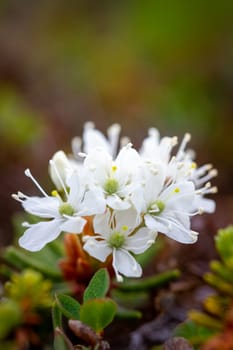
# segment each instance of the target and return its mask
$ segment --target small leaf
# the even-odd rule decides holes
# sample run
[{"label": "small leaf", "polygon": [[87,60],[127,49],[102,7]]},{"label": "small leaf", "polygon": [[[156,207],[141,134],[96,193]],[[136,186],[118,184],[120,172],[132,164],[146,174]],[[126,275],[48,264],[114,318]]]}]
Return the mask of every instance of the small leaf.
[{"label": "small leaf", "polygon": [[61,328],[62,328],[62,316],[61,311],[58,305],[56,304],[58,303],[54,303],[53,307],[52,308],[52,315],[53,325],[54,329],[58,327]]},{"label": "small leaf", "polygon": [[58,306],[61,311],[67,318],[72,319],[79,319],[80,305],[78,301],[77,301],[73,298],[69,296],[64,294],[61,294],[56,296],[56,301]]},{"label": "small leaf", "polygon": [[84,293],[84,302],[85,302],[91,299],[98,298],[103,298],[106,294],[109,288],[110,278],[109,280],[109,275],[107,271],[107,269],[103,268],[99,270],[98,270],[92,278],[89,284]]},{"label": "small leaf", "polygon": [[115,315],[117,307],[115,302],[110,299],[106,298],[102,298],[98,299],[93,299],[89,300],[82,305],[80,309],[80,320],[84,323],[88,325],[97,332],[98,332],[102,331],[105,327],[111,323]]},{"label": "small leaf", "polygon": [[72,350],[74,349],[72,345],[72,344],[67,337],[62,331],[61,329],[57,327],[55,330],[54,339],[54,349],[57,350]]}]

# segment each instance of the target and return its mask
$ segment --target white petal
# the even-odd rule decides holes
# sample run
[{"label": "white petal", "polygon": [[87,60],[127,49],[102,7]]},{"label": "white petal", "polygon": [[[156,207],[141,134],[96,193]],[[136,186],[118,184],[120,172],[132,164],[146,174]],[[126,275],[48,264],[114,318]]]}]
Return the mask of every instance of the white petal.
[{"label": "white petal", "polygon": [[137,211],[138,215],[146,210],[146,202],[144,196],[144,192],[142,186],[140,186],[134,191],[133,192],[130,198],[133,205]]},{"label": "white petal", "polygon": [[61,228],[60,227],[61,221],[55,219],[55,220],[43,222],[38,223],[30,226],[24,233],[22,237],[20,237],[19,241],[19,245],[24,248],[31,251],[38,251],[43,248],[46,244],[54,240],[58,237],[61,232]]},{"label": "white petal", "polygon": [[83,215],[87,215],[100,214],[104,212],[106,207],[106,201],[103,195],[103,194],[104,193],[97,188],[94,191],[94,189],[91,191],[87,191],[84,197],[84,199],[80,206],[80,211],[82,214]]},{"label": "white petal", "polygon": [[118,275],[118,273],[122,274],[128,277],[139,277],[142,275],[142,271],[141,267],[137,262],[133,256],[127,251],[123,249],[114,249],[113,254],[113,267],[115,271],[116,275]]},{"label": "white petal", "polygon": [[165,234],[169,237],[181,243],[187,244],[191,244],[196,242],[198,238],[198,233],[191,230],[187,230],[183,227],[182,226],[176,227],[174,226]]},{"label": "white petal", "polygon": [[78,209],[79,205],[80,197],[82,196],[83,190],[81,189],[79,177],[78,172],[76,170],[72,171],[67,178],[67,182],[69,187],[70,187],[69,195],[68,199],[68,203],[72,205],[74,208]]},{"label": "white petal", "polygon": [[124,246],[124,248],[136,254],[140,254],[147,250],[153,243],[155,241],[156,233],[151,231],[146,228],[141,228],[137,233],[132,236],[128,237]]},{"label": "white petal", "polygon": [[195,197],[195,188],[193,182],[189,181],[185,181],[185,182],[178,183],[170,185],[162,194],[159,198],[166,203],[166,208],[172,210],[173,207],[176,210],[180,209],[184,209],[185,211],[192,210],[193,206],[193,202]]},{"label": "white petal", "polygon": [[28,212],[34,215],[44,218],[52,218],[57,217],[59,216],[58,211],[59,204],[60,204],[58,199],[54,197],[30,197],[26,199],[22,202],[22,204],[23,208]]},{"label": "white petal", "polygon": [[102,148],[95,148],[89,153],[85,159],[84,163],[84,167],[92,173],[94,177],[94,179],[99,185],[103,186],[107,178],[108,178],[109,172],[112,166],[112,157]]},{"label": "white petal", "polygon": [[74,216],[66,219],[60,227],[62,231],[68,232],[71,233],[77,233],[77,234],[82,232],[85,224],[86,222],[86,220],[78,216]]},{"label": "white petal", "polygon": [[155,163],[149,164],[147,162],[145,170],[145,176],[144,197],[146,201],[147,205],[148,204],[156,200],[158,195],[161,191],[163,187],[166,177],[166,173],[165,171],[166,169],[163,163]]},{"label": "white petal", "polygon": [[154,219],[154,226],[159,232],[163,233],[169,237],[181,243],[195,243],[197,240],[197,234],[193,232],[190,228],[190,218],[184,215],[169,216],[165,217],[161,215],[161,216],[157,218],[157,220]]},{"label": "white petal", "polygon": [[120,211],[118,211],[114,212],[115,216],[115,228],[117,231],[121,231],[122,230],[122,226],[128,226],[129,230],[131,231],[137,226],[140,224],[140,218],[137,213],[137,211],[133,208],[129,208],[131,209]]},{"label": "white petal", "polygon": [[112,153],[111,152],[110,146],[106,138],[99,130],[95,129],[94,130],[94,125],[92,125],[89,123],[87,123],[84,130],[83,137],[83,144],[84,142],[83,148],[84,152],[88,154],[91,151],[95,148],[98,147],[104,148],[108,153]]},{"label": "white petal", "polygon": [[131,204],[127,201],[122,199],[117,195],[111,195],[106,198],[106,202],[109,207],[116,210],[125,210],[129,208],[130,208]]},{"label": "white petal", "polygon": [[115,162],[117,166],[119,169],[119,171],[117,175],[119,178],[119,180],[125,178],[127,182],[128,176],[130,174],[134,175],[135,170],[138,168],[141,163],[141,159],[137,151],[129,146],[124,146],[120,151],[117,157]]},{"label": "white petal", "polygon": [[154,217],[150,215],[146,214],[144,218],[146,227],[150,229],[151,230],[162,233],[166,234],[169,230],[169,222],[166,220],[161,222]]},{"label": "white petal", "polygon": [[106,238],[108,238],[112,230],[111,229],[111,222],[110,224],[111,214],[109,209],[103,214],[95,215],[93,222],[94,232],[99,234],[105,237]]},{"label": "white petal", "polygon": [[195,204],[195,209],[197,209],[201,208],[204,212],[208,213],[212,213],[214,212],[216,208],[216,204],[215,201],[207,198],[203,198],[202,196],[197,196],[195,199],[194,206]]},{"label": "white petal", "polygon": [[108,245],[105,240],[98,241],[93,237],[89,236],[83,247],[85,251],[86,251],[93,257],[102,262],[104,262],[108,256],[112,253],[112,250]]}]

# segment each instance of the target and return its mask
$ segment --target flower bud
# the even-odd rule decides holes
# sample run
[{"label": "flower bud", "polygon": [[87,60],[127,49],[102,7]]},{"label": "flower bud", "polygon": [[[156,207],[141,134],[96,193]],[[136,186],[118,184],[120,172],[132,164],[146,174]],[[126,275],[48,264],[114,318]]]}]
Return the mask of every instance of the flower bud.
[{"label": "flower bud", "polygon": [[66,155],[63,151],[60,150],[55,153],[52,158],[52,162],[50,162],[49,169],[49,173],[52,180],[58,190],[62,190],[63,188],[63,184],[61,183],[66,183],[66,176],[67,170],[69,167],[69,161]]}]

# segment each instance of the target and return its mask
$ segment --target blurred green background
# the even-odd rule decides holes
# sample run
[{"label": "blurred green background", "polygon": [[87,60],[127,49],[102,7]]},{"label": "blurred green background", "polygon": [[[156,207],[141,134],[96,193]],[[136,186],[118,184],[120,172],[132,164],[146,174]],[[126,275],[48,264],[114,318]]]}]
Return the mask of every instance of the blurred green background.
[{"label": "blurred green background", "polygon": [[197,160],[199,164],[212,162],[218,169],[220,174],[214,183],[219,187],[220,196],[232,195],[233,159],[233,4],[231,0],[193,1],[128,1],[60,0],[54,1],[0,0],[0,134],[1,142],[0,163],[1,167],[0,206],[0,243],[10,241],[12,233],[10,216],[20,207],[9,196],[19,189],[27,193],[35,193],[33,186],[23,173],[27,166],[45,187],[50,188],[47,178],[47,165],[49,159],[55,151],[61,148],[69,152],[71,136],[81,135],[83,123],[92,119],[103,132],[112,122],[121,122],[124,134],[131,137],[137,148],[151,125],[158,127],[162,135],[181,136],[188,130],[192,135],[191,147],[197,149]]}]

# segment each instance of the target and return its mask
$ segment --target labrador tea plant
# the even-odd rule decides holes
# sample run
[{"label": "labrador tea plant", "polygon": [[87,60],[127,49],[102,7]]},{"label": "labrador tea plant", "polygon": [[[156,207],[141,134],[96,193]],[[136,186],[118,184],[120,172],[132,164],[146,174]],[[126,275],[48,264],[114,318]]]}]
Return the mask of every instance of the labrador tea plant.
[{"label": "labrador tea plant", "polygon": [[204,213],[213,213],[215,209],[215,202],[205,196],[217,191],[209,182],[218,172],[209,164],[198,167],[194,159],[194,152],[186,148],[191,134],[186,134],[179,145],[176,137],[160,137],[157,129],[151,127],[139,150],[135,149],[128,137],[120,137],[121,125],[115,124],[109,127],[106,138],[90,121],[84,125],[83,138],[76,137],[72,141],[72,155],[67,155],[61,150],[55,153],[49,163],[49,174],[54,186],[51,193],[47,193],[27,168],[24,174],[33,181],[41,196],[30,196],[20,192],[11,196],[22,205],[26,213],[23,225],[24,230],[18,240],[19,247],[9,247],[4,251],[2,273],[7,280],[5,284],[0,309],[0,320],[6,315],[11,315],[4,327],[0,325],[0,338],[3,345],[12,347],[16,344],[22,348],[25,343],[50,348],[51,340],[48,334],[53,326],[46,326],[42,318],[52,325],[49,314],[51,306],[54,332],[54,349],[110,349],[110,345],[104,338],[104,329],[113,322],[114,317],[141,317],[140,311],[123,308],[116,296],[118,291],[147,291],[153,288],[158,288],[179,276],[179,270],[168,270],[154,276],[142,278],[143,266],[148,262],[159,247],[158,232],[183,244],[196,243],[199,234],[191,229],[191,217]]}]

